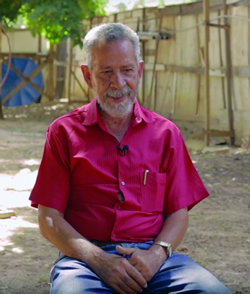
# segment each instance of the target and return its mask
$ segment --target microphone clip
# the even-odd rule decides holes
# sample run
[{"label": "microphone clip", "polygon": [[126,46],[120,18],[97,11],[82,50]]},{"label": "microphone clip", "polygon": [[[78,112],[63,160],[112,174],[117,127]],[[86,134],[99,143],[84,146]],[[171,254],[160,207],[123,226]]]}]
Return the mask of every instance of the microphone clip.
[{"label": "microphone clip", "polygon": [[116,150],[117,149],[120,156],[122,156],[126,155],[129,149],[129,146],[127,145],[122,146],[124,147],[116,146]]}]

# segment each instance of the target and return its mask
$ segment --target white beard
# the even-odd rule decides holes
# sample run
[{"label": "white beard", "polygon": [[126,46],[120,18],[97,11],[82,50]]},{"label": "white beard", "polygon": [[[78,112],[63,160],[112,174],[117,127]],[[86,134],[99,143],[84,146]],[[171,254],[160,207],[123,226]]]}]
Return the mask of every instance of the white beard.
[{"label": "white beard", "polygon": [[97,100],[102,110],[104,111],[112,117],[122,117],[128,114],[132,113],[134,104],[135,102],[131,100],[130,99],[118,104],[114,103],[111,102],[109,98],[103,103],[101,102],[99,98],[97,98]]},{"label": "white beard", "polygon": [[[103,111],[104,111],[112,117],[122,117],[128,114],[132,113],[134,104],[136,99],[136,95],[135,94],[129,87],[126,87],[121,90],[108,90],[103,94],[103,98],[102,100],[98,97],[97,99],[100,106]],[[113,99],[122,97],[122,96],[126,95],[127,99],[122,102],[118,103],[114,103]]]}]

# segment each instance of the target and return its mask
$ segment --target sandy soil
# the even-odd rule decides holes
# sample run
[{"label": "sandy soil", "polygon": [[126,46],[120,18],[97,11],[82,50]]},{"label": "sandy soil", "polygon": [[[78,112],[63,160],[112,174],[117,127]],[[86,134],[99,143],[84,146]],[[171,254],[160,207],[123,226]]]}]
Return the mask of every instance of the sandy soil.
[{"label": "sandy soil", "polygon": [[[49,289],[48,279],[50,269],[58,253],[49,243],[40,236],[37,223],[37,211],[29,206],[28,197],[34,183],[42,154],[44,142],[44,135],[49,122],[58,116],[77,106],[78,105],[43,105],[35,104],[27,107],[4,109],[6,119],[0,122],[0,210],[11,209],[16,213],[15,217],[0,220],[0,293],[5,294],[13,293],[17,294],[26,293],[48,293]],[[228,153],[203,153],[190,151],[191,156],[204,181],[211,193],[210,197],[195,207],[190,213],[190,224],[187,235],[177,250],[189,256],[211,271],[230,288],[234,294],[250,294],[250,169],[250,151],[239,148],[230,148]]]}]

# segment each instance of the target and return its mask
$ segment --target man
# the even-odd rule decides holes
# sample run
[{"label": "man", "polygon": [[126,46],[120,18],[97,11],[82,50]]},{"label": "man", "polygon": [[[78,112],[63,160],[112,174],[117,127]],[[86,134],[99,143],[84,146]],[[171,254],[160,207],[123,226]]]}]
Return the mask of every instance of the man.
[{"label": "man", "polygon": [[135,32],[123,24],[114,23],[100,25],[89,31],[84,40],[84,49],[86,56],[86,65],[82,66],[83,76],[89,87],[95,91],[97,97],[91,103],[73,111],[54,121],[49,127],[43,156],[36,183],[30,198],[34,207],[38,207],[40,229],[43,236],[47,239],[61,252],[51,272],[51,293],[67,294],[72,293],[117,293],[121,294],[138,293],[204,293],[225,294],[231,292],[206,270],[186,256],[172,252],[180,243],[187,229],[188,223],[188,210],[208,195],[191,161],[180,133],[176,126],[166,119],[139,106],[136,97],[143,68],[143,61],[140,61],[139,41]]}]

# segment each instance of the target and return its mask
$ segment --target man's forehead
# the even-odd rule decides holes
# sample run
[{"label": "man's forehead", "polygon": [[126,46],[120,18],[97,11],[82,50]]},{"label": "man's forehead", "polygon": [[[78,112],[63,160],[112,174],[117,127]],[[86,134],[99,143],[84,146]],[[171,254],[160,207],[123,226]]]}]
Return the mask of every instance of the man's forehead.
[{"label": "man's forehead", "polygon": [[126,40],[106,42],[101,41],[95,44],[92,51],[93,55],[93,66],[98,66],[98,68],[107,68],[115,66],[124,67],[136,66],[137,63],[136,60],[134,48],[132,42],[126,39]]}]

